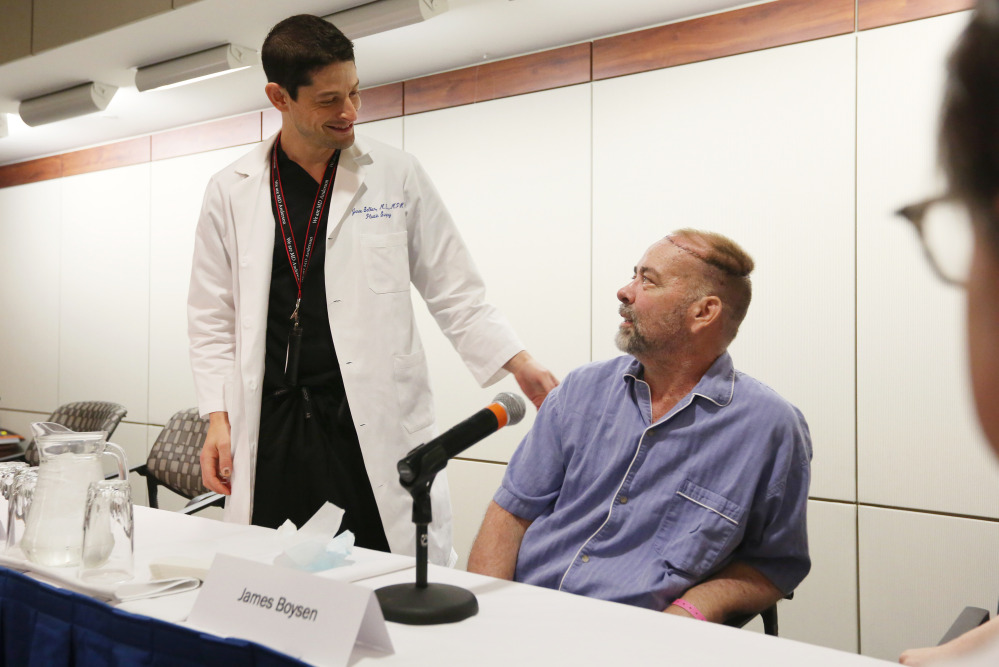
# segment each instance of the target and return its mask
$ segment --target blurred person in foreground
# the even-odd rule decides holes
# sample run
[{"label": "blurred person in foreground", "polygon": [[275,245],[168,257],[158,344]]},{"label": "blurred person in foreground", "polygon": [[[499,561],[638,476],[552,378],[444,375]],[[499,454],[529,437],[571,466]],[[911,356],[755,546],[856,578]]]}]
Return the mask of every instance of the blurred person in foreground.
[{"label": "blurred person in foreground", "polygon": [[812,443],[801,412],[767,386],[736,370],[727,351],[749,307],[753,261],[736,243],[719,234],[687,229],[678,231],[653,244],[639,261],[631,280],[617,292],[622,320],[615,342],[626,355],[577,368],[547,397],[532,428],[511,459],[500,488],[490,504],[468,561],[469,571],[714,622],[761,611],[791,592],[810,570],[806,528],[806,508]]},{"label": "blurred person in foreground", "polygon": [[[967,301],[967,337],[972,385],[977,414],[988,442],[999,456],[999,0],[979,0],[973,17],[951,55],[940,129],[940,156],[949,187],[947,194],[902,209],[901,213],[915,225],[934,268],[943,280],[965,288]],[[995,619],[941,646],[904,651],[898,662],[916,666],[979,667],[999,665],[999,619]],[[937,223],[935,210],[956,204],[963,215],[945,219],[942,237],[929,228]],[[968,238],[968,253],[955,252],[964,236]]]}]

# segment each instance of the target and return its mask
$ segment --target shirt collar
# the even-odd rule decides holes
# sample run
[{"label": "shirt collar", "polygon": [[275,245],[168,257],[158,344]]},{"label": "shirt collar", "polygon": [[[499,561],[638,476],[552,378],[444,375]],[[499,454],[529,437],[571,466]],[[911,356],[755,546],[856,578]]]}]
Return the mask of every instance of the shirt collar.
[{"label": "shirt collar", "polygon": [[[728,352],[724,352],[714,362],[697,383],[691,392],[692,396],[700,396],[723,408],[730,404],[734,396],[735,371],[731,357]],[[642,378],[643,370],[640,362],[632,357],[630,364],[626,368],[623,374],[623,379],[627,382],[633,383]]]}]

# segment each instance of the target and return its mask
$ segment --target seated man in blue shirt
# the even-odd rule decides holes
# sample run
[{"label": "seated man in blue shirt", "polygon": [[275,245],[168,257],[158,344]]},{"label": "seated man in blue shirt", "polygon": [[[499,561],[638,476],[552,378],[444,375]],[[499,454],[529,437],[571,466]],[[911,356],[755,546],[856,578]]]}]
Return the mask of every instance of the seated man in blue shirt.
[{"label": "seated man in blue shirt", "polygon": [[810,570],[806,531],[806,508],[812,443],[802,413],[770,388],[735,369],[727,351],[750,305],[752,259],[729,238],[708,232],[681,229],[648,248],[629,283],[618,291],[622,321],[615,342],[628,355],[580,367],[547,396],[533,427],[512,458],[470,553],[469,571],[717,622],[736,615],[761,611],[792,591]]}]

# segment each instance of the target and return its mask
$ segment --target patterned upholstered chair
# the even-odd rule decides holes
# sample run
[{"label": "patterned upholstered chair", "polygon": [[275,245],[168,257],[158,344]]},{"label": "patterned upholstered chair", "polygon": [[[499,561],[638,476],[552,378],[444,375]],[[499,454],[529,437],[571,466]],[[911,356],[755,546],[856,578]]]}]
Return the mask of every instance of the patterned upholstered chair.
[{"label": "patterned upholstered chair", "polygon": [[202,484],[199,455],[207,433],[209,420],[201,418],[197,407],[174,413],[154,443],[145,463],[132,470],[145,477],[147,484],[149,507],[158,508],[158,487],[163,486],[190,501],[181,512],[192,513],[213,505],[221,506],[224,502],[224,496],[208,491]]},{"label": "patterned upholstered chair", "polygon": [[[65,404],[57,408],[46,421],[59,424],[73,431],[82,432],[105,431],[109,439],[127,412],[125,407],[117,403],[98,401],[86,401]],[[24,459],[32,465],[38,465],[39,459],[36,446],[33,440],[27,446],[24,453]]]}]

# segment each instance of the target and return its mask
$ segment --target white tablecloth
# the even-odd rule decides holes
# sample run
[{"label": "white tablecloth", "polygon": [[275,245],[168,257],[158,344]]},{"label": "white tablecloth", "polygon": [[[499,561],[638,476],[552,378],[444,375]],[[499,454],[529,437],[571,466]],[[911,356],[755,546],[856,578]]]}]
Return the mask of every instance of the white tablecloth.
[{"label": "white tablecloth", "polygon": [[[852,667],[888,665],[892,663],[761,634],[491,578],[430,565],[428,580],[461,586],[476,594],[480,613],[459,623],[433,626],[411,626],[387,623],[396,653],[387,655],[356,645],[349,664],[372,665],[509,667],[513,665],[671,665],[715,667]],[[224,553],[268,564],[283,550],[275,530],[238,525],[142,507],[135,507],[136,576],[138,580],[149,579],[149,563],[180,557],[208,566],[215,554]],[[376,589],[385,585],[416,581],[413,558],[355,548],[348,565],[316,574]],[[184,625],[199,592],[192,592],[117,604],[122,609]],[[67,568],[64,577],[54,577],[55,583],[73,588],[74,572]]]}]

